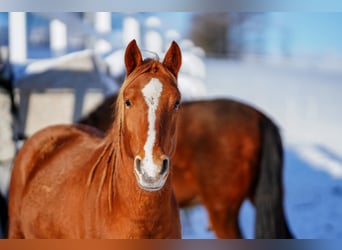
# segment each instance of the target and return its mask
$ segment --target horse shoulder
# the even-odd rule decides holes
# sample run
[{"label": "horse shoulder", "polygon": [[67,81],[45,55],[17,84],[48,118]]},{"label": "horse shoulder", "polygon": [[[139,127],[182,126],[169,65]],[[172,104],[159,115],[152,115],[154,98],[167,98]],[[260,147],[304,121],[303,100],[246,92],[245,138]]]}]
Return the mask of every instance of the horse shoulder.
[{"label": "horse shoulder", "polygon": [[[37,223],[44,223],[41,225],[50,225],[48,221],[41,222],[41,217],[49,213],[48,208],[45,208],[47,202],[51,202],[51,199],[66,199],[70,190],[66,190],[67,176],[73,176],[74,180],[79,174],[79,168],[84,167],[81,163],[77,164],[81,160],[86,162],[91,157],[91,153],[101,146],[102,134],[89,127],[74,125],[58,125],[48,127],[36,133],[28,139],[18,153],[13,167],[12,176],[10,187],[10,214],[12,221],[22,220],[18,224],[25,228],[26,233],[31,232],[30,225],[23,220],[22,216],[29,218]],[[37,190],[39,190],[39,199],[36,199]],[[46,237],[46,232],[40,237]],[[64,208],[64,203],[59,204]],[[35,211],[30,207],[36,207]],[[54,216],[60,216],[56,212]],[[65,208],[63,213],[67,214]]]}]

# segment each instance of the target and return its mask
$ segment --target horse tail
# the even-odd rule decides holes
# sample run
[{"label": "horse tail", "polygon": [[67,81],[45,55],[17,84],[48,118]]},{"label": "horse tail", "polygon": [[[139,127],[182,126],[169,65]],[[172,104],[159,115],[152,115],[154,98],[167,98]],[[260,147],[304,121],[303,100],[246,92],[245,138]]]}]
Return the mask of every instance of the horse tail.
[{"label": "horse tail", "polygon": [[280,134],[278,128],[270,119],[263,117],[261,123],[262,137],[261,162],[258,181],[254,197],[254,201],[256,209],[255,234],[255,238],[294,238],[288,227],[284,213],[283,192],[283,182],[282,178],[283,174],[283,148]]},{"label": "horse tail", "polygon": [[0,221],[1,231],[2,235],[0,235],[0,238],[7,238],[8,228],[8,208],[6,199],[0,193]]}]

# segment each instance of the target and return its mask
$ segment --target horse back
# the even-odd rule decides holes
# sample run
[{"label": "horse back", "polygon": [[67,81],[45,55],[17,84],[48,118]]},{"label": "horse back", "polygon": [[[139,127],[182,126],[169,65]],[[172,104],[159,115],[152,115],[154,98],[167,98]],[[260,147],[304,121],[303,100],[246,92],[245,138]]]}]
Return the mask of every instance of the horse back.
[{"label": "horse back", "polygon": [[[260,147],[261,139],[260,135],[261,121],[265,118],[263,114],[254,108],[248,105],[228,99],[216,99],[218,100],[196,101],[183,104],[182,114],[179,120],[179,131],[177,148],[184,150],[189,149],[189,151],[201,157],[213,157],[213,160],[221,152],[223,156],[228,156],[227,151],[236,151],[240,153],[236,155],[244,156],[251,155],[250,151],[254,151]],[[204,153],[199,155],[199,152]],[[185,138],[188,140],[181,140]]]}]

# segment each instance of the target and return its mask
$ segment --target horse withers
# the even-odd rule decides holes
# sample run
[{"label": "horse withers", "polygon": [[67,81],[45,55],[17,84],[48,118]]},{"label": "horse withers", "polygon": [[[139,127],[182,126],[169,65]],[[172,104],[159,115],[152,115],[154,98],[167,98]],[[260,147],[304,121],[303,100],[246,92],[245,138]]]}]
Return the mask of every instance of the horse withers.
[{"label": "horse withers", "polygon": [[176,127],[180,95],[177,85],[177,76],[181,63],[181,52],[177,44],[173,41],[162,62],[153,59],[143,60],[141,53],[134,40],[126,47],[125,60],[127,74],[117,99],[115,118],[110,130],[105,137],[96,129],[82,125],[60,125],[52,126],[38,132],[26,141],[16,158],[12,175],[9,194],[9,238],[181,238],[181,227],[178,206],[171,185],[172,166],[171,161],[175,148],[177,131]]}]

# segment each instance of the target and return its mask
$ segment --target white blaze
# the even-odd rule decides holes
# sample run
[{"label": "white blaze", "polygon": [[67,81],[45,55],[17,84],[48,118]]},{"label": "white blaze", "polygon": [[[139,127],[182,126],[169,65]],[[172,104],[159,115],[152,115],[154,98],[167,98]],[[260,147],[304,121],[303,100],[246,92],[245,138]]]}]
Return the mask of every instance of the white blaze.
[{"label": "white blaze", "polygon": [[153,147],[155,143],[156,133],[155,127],[156,115],[156,111],[158,106],[159,98],[161,94],[163,87],[160,81],[156,78],[152,78],[150,82],[142,89],[142,93],[147,104],[148,108],[148,125],[147,138],[144,146],[145,156],[142,162],[142,171],[147,173],[150,177],[155,177],[158,171],[158,167],[154,164],[153,157]]}]

